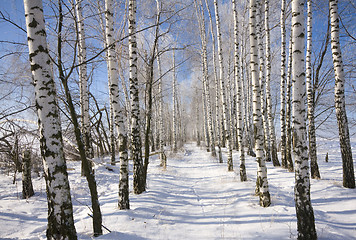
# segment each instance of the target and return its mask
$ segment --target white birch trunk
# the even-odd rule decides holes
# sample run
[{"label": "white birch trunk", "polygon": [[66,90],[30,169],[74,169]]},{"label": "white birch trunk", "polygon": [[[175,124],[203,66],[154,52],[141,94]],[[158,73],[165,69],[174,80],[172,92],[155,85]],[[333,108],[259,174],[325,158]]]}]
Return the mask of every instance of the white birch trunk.
[{"label": "white birch trunk", "polygon": [[218,154],[219,162],[223,163],[221,147],[222,139],[221,115],[221,111],[219,84],[219,80],[217,72],[216,51],[215,33],[214,32],[213,25],[213,21],[210,9],[207,0],[205,0],[206,7],[209,15],[210,30],[212,42],[212,51],[213,71],[215,87],[215,120],[216,134],[216,138],[218,150]]},{"label": "white birch trunk", "polygon": [[240,60],[239,56],[240,52],[239,50],[238,27],[238,22],[237,5],[236,0],[232,1],[233,6],[234,28],[234,70],[235,68],[234,74],[236,89],[236,102],[237,112],[236,110],[237,118],[237,135],[240,158],[240,181],[247,181],[246,169],[245,164],[245,159],[243,139],[243,123],[242,94],[242,90],[241,83],[243,79],[240,73]]},{"label": "white birch trunk", "polygon": [[161,164],[164,169],[166,169],[167,164],[166,157],[164,151],[164,136],[163,117],[163,95],[162,78],[161,63],[160,59],[160,55],[158,55],[157,58],[157,63],[159,78],[158,84],[159,98],[159,109],[158,113],[159,119],[159,128],[158,126],[159,132],[159,142],[160,156]]},{"label": "white birch trunk", "polygon": [[249,19],[250,38],[250,45],[251,49],[250,54],[250,65],[252,82],[253,92],[253,119],[255,139],[255,145],[257,168],[257,173],[256,192],[259,196],[260,200],[260,205],[264,207],[268,207],[271,203],[267,178],[267,170],[263,156],[263,142],[261,108],[260,92],[261,92],[259,84],[258,73],[259,69],[258,68],[258,42],[256,30],[256,26],[257,9],[258,4],[256,0],[250,0],[250,15]]},{"label": "white birch trunk", "polygon": [[84,141],[85,146],[86,154],[89,158],[93,158],[94,154],[90,144],[90,131],[89,108],[89,92],[88,83],[87,66],[86,61],[87,59],[85,35],[85,29],[82,6],[82,0],[76,0],[76,5],[75,5],[77,17],[78,41],[78,53],[79,75],[80,95],[81,117],[81,126],[82,136],[84,137]]},{"label": "white birch trunk", "polygon": [[311,0],[307,0],[307,41],[306,64],[306,83],[307,93],[308,115],[307,113],[309,126],[308,127],[309,149],[309,153],[311,173],[311,177],[314,179],[320,179],[320,175],[318,166],[317,161],[317,151],[315,129],[315,116],[314,118],[315,92],[314,87],[312,83],[312,65],[311,61],[312,47],[312,11]]},{"label": "white birch trunk", "polygon": [[262,5],[261,0],[259,2],[258,0],[257,13],[257,29],[258,41],[259,63],[259,77],[260,89],[261,109],[263,129],[264,149],[265,150],[264,155],[266,161],[271,161],[270,144],[270,137],[268,131],[269,127],[267,117],[266,103],[265,90],[265,61],[264,50],[263,45],[264,47],[263,41],[264,19],[262,16]]},{"label": "white birch trunk", "polygon": [[129,0],[129,15],[128,19],[129,39],[129,74],[130,86],[131,108],[131,141],[132,145],[131,149],[134,166],[133,173],[133,185],[135,194],[139,194],[145,191],[145,179],[143,166],[142,153],[142,145],[140,133],[140,120],[139,97],[138,87],[137,68],[137,53],[136,30],[136,0]]},{"label": "white birch trunk", "polygon": [[265,45],[266,45],[265,49],[266,69],[266,105],[269,129],[269,132],[271,144],[271,158],[274,166],[280,166],[277,153],[277,146],[275,130],[274,124],[274,120],[272,106],[272,101],[270,85],[271,79],[271,62],[270,39],[269,16],[269,0],[265,0],[265,32],[266,40]]},{"label": "white birch trunk", "polygon": [[233,171],[232,147],[232,134],[230,130],[230,126],[228,116],[229,112],[228,114],[227,100],[225,91],[224,72],[223,58],[222,49],[222,43],[220,26],[220,22],[218,8],[218,4],[217,0],[214,0],[214,4],[216,23],[217,39],[218,53],[220,74],[219,75],[220,82],[221,100],[223,111],[223,117],[225,133],[227,143],[228,153],[227,161],[228,167],[228,171]]},{"label": "white birch trunk", "polygon": [[72,204],[66,164],[63,149],[63,143],[58,105],[57,105],[55,84],[50,63],[51,63],[47,46],[46,33],[44,20],[42,0],[24,0],[28,44],[31,69],[35,91],[35,104],[37,112],[40,136],[40,145],[45,174],[48,209],[48,222],[46,235],[48,239],[77,239],[76,231],[74,225]]},{"label": "white birch trunk", "polygon": [[204,90],[206,105],[207,127],[208,135],[210,144],[209,147],[214,158],[216,156],[215,143],[213,124],[212,117],[212,111],[210,99],[210,91],[208,75],[207,49],[206,31],[205,24],[205,17],[203,9],[202,1],[200,0],[199,1],[196,7],[197,12],[197,16],[199,23],[200,32],[202,47],[201,54],[202,62],[203,82],[203,86]]},{"label": "white birch trunk", "polygon": [[175,55],[173,50],[173,57],[172,55],[173,61],[173,67],[172,65],[173,70],[173,74],[172,89],[173,93],[172,96],[172,106],[173,110],[172,114],[173,120],[172,119],[173,124],[172,128],[173,136],[173,152],[176,153],[177,151],[177,112],[176,105],[177,101],[176,90],[176,83],[175,60]]},{"label": "white birch trunk", "polygon": [[310,185],[309,172],[308,155],[305,111],[305,97],[306,93],[305,82],[305,73],[304,52],[305,48],[304,9],[304,0],[292,0],[292,34],[292,56],[293,108],[292,114],[293,122],[293,153],[295,161],[295,186],[294,190],[295,194],[295,202],[297,219],[298,235],[298,239],[317,239],[315,228],[314,215],[310,197]]},{"label": "white birch trunk", "polygon": [[285,23],[286,19],[285,15],[286,5],[286,0],[282,0],[281,11],[280,26],[281,24],[281,71],[280,92],[280,117],[281,139],[281,159],[282,167],[287,168],[286,155],[286,137],[285,116],[285,93],[286,71],[286,34]]},{"label": "white birch trunk", "polygon": [[119,194],[119,198],[118,205],[120,209],[129,209],[129,193],[128,164],[127,141],[127,135],[125,125],[124,111],[124,107],[120,106],[120,102],[119,87],[119,79],[117,67],[116,56],[116,50],[114,37],[113,16],[113,4],[112,0],[105,0],[105,13],[106,25],[105,29],[106,37],[107,55],[108,75],[109,83],[110,99],[113,112],[114,120],[117,129],[119,141],[120,167]]},{"label": "white birch trunk", "polygon": [[292,105],[291,98],[292,78],[291,80],[292,66],[292,31],[290,35],[289,46],[288,67],[287,75],[286,88],[286,159],[288,167],[288,172],[293,172],[294,170],[292,155],[292,139],[291,118],[291,109]]},{"label": "white birch trunk", "polygon": [[342,56],[339,37],[339,25],[338,4],[338,0],[330,0],[329,3],[330,18],[331,28],[331,47],[333,59],[334,68],[335,76],[335,108],[339,131],[340,146],[342,159],[343,163],[343,186],[347,188],[355,188],[355,182],[354,167],[353,163],[351,146],[350,142],[348,122],[347,117],[345,103],[345,76],[343,67]]}]

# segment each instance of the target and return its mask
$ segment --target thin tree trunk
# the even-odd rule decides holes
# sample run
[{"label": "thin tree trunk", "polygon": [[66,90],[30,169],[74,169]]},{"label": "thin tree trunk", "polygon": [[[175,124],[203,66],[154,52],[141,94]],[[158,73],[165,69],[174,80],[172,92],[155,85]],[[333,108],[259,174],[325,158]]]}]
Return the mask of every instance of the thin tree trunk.
[{"label": "thin tree trunk", "polygon": [[25,199],[26,199],[34,195],[34,193],[31,176],[31,151],[29,150],[24,150],[23,153],[22,173],[22,198]]},{"label": "thin tree trunk", "polygon": [[82,134],[84,141],[85,149],[86,153],[89,158],[93,158],[94,156],[93,150],[90,143],[91,141],[90,131],[89,108],[89,94],[88,81],[87,68],[87,64],[85,63],[87,59],[85,35],[85,28],[83,14],[82,4],[82,0],[76,0],[76,5],[75,5],[77,17],[78,41],[78,56],[79,72],[80,94],[81,118],[81,128]]},{"label": "thin tree trunk", "polygon": [[157,59],[157,64],[159,76],[158,86],[159,96],[159,110],[158,114],[159,118],[159,143],[160,155],[161,165],[165,170],[167,165],[166,156],[164,152],[164,136],[163,117],[163,95],[162,78],[161,63],[160,58],[160,54],[158,54]]},{"label": "thin tree trunk", "polygon": [[[144,163],[143,167],[144,175],[145,187],[147,182],[147,173],[149,161],[150,146],[149,141],[150,143],[150,136],[152,136],[151,122],[152,116],[152,112],[153,98],[152,94],[153,88],[154,66],[154,62],[156,55],[158,51],[159,31],[159,26],[161,13],[160,10],[160,5],[158,0],[156,0],[157,10],[156,25],[155,32],[155,36],[151,55],[148,60],[147,70],[146,89],[146,108],[145,141],[144,140],[145,148]],[[154,146],[154,142],[152,140],[152,147]]]},{"label": "thin tree trunk", "polygon": [[282,0],[281,11],[280,26],[281,24],[281,72],[280,93],[280,116],[281,138],[281,160],[282,166],[283,168],[287,168],[286,154],[286,136],[285,115],[285,93],[286,71],[286,36],[285,23],[286,19],[285,15],[286,5],[286,0]]},{"label": "thin tree trunk", "polygon": [[354,168],[350,140],[348,123],[345,105],[345,76],[343,67],[342,56],[339,37],[339,25],[338,4],[338,0],[330,0],[329,3],[330,16],[331,30],[331,47],[333,59],[334,68],[335,76],[335,104],[336,116],[338,124],[341,154],[343,163],[343,186],[347,188],[355,188],[355,181]]},{"label": "thin tree trunk", "polygon": [[286,159],[289,173],[294,171],[292,155],[292,138],[291,117],[291,112],[292,106],[291,95],[292,81],[291,77],[292,69],[292,31],[291,31],[289,43],[289,51],[288,64],[288,68],[286,86]]},{"label": "thin tree trunk", "polygon": [[211,151],[212,157],[216,157],[215,143],[214,132],[212,117],[212,113],[210,97],[210,90],[208,76],[208,71],[207,48],[207,42],[206,37],[205,18],[202,1],[200,0],[199,1],[196,7],[197,12],[197,16],[199,24],[201,40],[202,48],[201,53],[202,63],[203,81],[204,95],[205,93],[206,109],[207,120],[208,130],[207,128],[210,145],[208,145]]},{"label": "thin tree trunk", "polygon": [[75,137],[78,147],[80,158],[82,162],[82,165],[84,172],[88,185],[90,191],[92,207],[93,215],[93,226],[94,236],[98,236],[102,235],[102,216],[99,203],[96,183],[94,173],[92,170],[91,162],[88,160],[88,156],[86,155],[85,146],[82,136],[77,115],[71,94],[68,84],[69,74],[66,77],[62,60],[62,30],[64,17],[62,9],[62,4],[61,0],[58,0],[59,13],[57,45],[58,59],[58,68],[59,78],[61,81],[64,89],[66,100],[68,106],[71,119],[73,124]]},{"label": "thin tree trunk", "polygon": [[[112,0],[105,0],[105,11],[106,25],[105,29],[107,52],[108,76],[109,82],[110,100],[114,118],[112,121],[115,125],[117,129],[119,144],[118,151],[119,149],[120,163],[120,172],[118,200],[118,205],[119,209],[129,209],[129,185],[128,166],[127,135],[125,127],[124,107],[120,106],[120,94],[118,84],[119,86],[119,78],[117,68],[115,45],[114,35],[113,18],[113,4]],[[116,148],[112,147],[112,151]]]},{"label": "thin tree trunk", "polygon": [[256,21],[257,11],[260,10],[256,7],[259,5],[256,0],[250,0],[250,28],[250,44],[251,48],[250,55],[250,65],[253,89],[253,119],[255,139],[256,160],[257,164],[257,173],[256,192],[259,196],[260,200],[260,205],[264,207],[268,207],[271,203],[267,178],[267,170],[263,156],[263,140],[261,116],[261,105],[260,94],[261,90],[259,85],[258,72],[258,43],[256,30]]},{"label": "thin tree trunk", "polygon": [[309,153],[311,173],[311,178],[316,179],[320,179],[320,174],[317,162],[317,152],[315,126],[315,119],[314,115],[315,111],[315,94],[314,87],[312,83],[312,65],[311,61],[312,47],[312,11],[311,0],[308,0],[307,3],[307,41],[306,64],[306,86],[307,90],[308,118],[309,127],[308,125],[309,149]]},{"label": "thin tree trunk", "polygon": [[272,101],[270,85],[271,77],[271,62],[270,43],[270,39],[269,16],[269,0],[265,0],[265,24],[266,40],[265,44],[266,44],[266,78],[266,96],[267,112],[269,127],[269,132],[271,143],[271,154],[272,162],[274,166],[280,166],[277,153],[277,146],[275,130],[274,124],[274,120],[272,108]]},{"label": "thin tree trunk", "polygon": [[212,16],[207,0],[205,0],[206,7],[209,15],[210,30],[212,42],[212,53],[213,69],[215,88],[215,116],[216,138],[218,150],[218,153],[219,163],[223,163],[221,147],[222,143],[222,135],[221,118],[220,99],[219,84],[219,80],[217,72],[216,53],[216,48],[215,35],[213,27],[213,21]]},{"label": "thin tree trunk", "polygon": [[315,227],[314,214],[310,197],[310,190],[309,167],[308,160],[307,139],[305,113],[305,96],[306,92],[305,83],[305,73],[304,52],[305,48],[304,39],[305,35],[304,22],[304,0],[292,0],[292,35],[293,33],[292,42],[292,65],[293,97],[293,153],[295,161],[295,186],[294,190],[295,194],[295,202],[297,219],[298,235],[298,240],[312,240],[317,238]]},{"label": "thin tree trunk", "polygon": [[259,81],[260,87],[261,93],[260,91],[261,108],[261,112],[263,128],[263,133],[264,153],[265,160],[269,162],[271,161],[271,152],[270,143],[269,128],[267,116],[266,102],[265,89],[265,61],[264,50],[263,45],[264,47],[263,41],[264,19],[262,16],[262,6],[261,1],[258,1],[257,22],[258,47],[259,55]]},{"label": "thin tree trunk", "polygon": [[133,179],[134,183],[133,185],[135,194],[139,194],[145,191],[145,184],[143,164],[142,157],[142,146],[140,132],[140,120],[139,97],[138,87],[137,68],[137,53],[136,30],[136,0],[129,0],[129,17],[128,21],[129,35],[129,60],[130,72],[129,77],[130,81],[131,113],[131,139],[132,149],[131,149],[134,166],[133,173]]},{"label": "thin tree trunk", "polygon": [[214,0],[214,5],[216,21],[217,40],[218,50],[219,66],[220,72],[219,76],[220,82],[221,101],[223,110],[223,117],[225,134],[227,143],[228,153],[227,161],[228,167],[228,171],[233,171],[232,145],[232,134],[230,130],[230,126],[228,116],[227,98],[226,98],[224,77],[224,65],[223,63],[222,44],[219,14],[218,8],[218,4],[217,0]]},{"label": "thin tree trunk", "polygon": [[66,163],[64,156],[61,126],[58,107],[56,99],[56,93],[47,45],[46,34],[43,11],[42,0],[24,0],[24,4],[25,12],[31,70],[35,89],[35,102],[38,118],[40,137],[40,145],[44,168],[48,207],[48,222],[46,235],[48,239],[77,239],[77,236],[74,224],[72,203],[71,198]]},{"label": "thin tree trunk", "polygon": [[243,139],[243,124],[242,93],[241,83],[243,80],[242,76],[240,73],[239,57],[239,53],[238,24],[237,4],[236,2],[237,0],[232,1],[233,6],[234,22],[234,67],[235,71],[234,73],[236,89],[236,98],[237,112],[236,110],[237,118],[237,128],[238,148],[240,156],[240,181],[247,181],[247,177],[245,163],[245,157]]},{"label": "thin tree trunk", "polygon": [[[176,91],[176,80],[175,63],[175,59],[174,50],[173,52],[173,71],[172,92],[173,90],[172,99],[172,106],[173,110],[172,117],[173,118],[172,122],[173,126],[172,125],[173,139],[173,152],[176,153],[177,151],[177,113],[176,104],[177,100]],[[209,148],[208,146],[207,148]]]}]

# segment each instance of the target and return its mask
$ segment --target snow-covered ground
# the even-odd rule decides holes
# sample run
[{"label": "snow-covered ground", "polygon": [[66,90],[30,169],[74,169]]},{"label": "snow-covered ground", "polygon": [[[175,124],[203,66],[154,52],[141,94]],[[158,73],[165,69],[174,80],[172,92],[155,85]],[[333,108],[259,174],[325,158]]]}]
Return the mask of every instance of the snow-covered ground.
[{"label": "snow-covered ground", "polygon": [[[105,162],[96,167],[96,176],[103,218],[103,225],[111,231],[104,230],[104,235],[97,239],[160,239],[164,240],[219,239],[295,239],[297,232],[293,193],[294,175],[281,168],[274,168],[271,163],[267,163],[269,186],[273,204],[267,208],[259,207],[258,198],[254,194],[256,164],[251,156],[246,158],[248,182],[240,182],[238,174],[238,154],[234,152],[234,167],[236,172],[228,172],[226,163],[221,164],[208,153],[192,144],[187,144],[181,152],[168,156],[168,166],[166,171],[162,170],[156,155],[150,162],[147,191],[140,195],[130,194],[131,210],[118,210],[117,205],[119,172],[118,165],[113,171],[107,171]],[[317,229],[318,239],[356,239],[356,189],[346,189],[342,187],[342,167],[338,143],[332,142],[319,147],[319,164],[322,180],[311,180],[311,194]],[[12,184],[13,176],[0,174],[0,239],[45,239],[47,207],[44,178],[33,178],[35,196],[25,200],[21,199],[21,178],[19,174],[17,184]],[[88,215],[90,202],[86,179],[80,176],[80,162],[68,162],[75,222],[79,239],[90,239],[92,232],[92,221]],[[329,154],[329,163],[323,161],[327,150]]]}]

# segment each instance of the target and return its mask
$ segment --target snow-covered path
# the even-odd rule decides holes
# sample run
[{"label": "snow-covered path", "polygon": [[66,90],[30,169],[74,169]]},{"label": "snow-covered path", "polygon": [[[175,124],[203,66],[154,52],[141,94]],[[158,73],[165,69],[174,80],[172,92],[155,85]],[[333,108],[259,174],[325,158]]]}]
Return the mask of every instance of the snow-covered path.
[{"label": "snow-covered path", "polygon": [[[168,155],[167,170],[163,170],[157,155],[151,158],[148,170],[148,190],[139,196],[132,193],[132,170],[130,174],[130,199],[131,210],[121,210],[117,209],[118,193],[119,166],[112,167],[114,171],[107,170],[109,159],[104,159],[96,167],[96,177],[103,219],[103,225],[112,231],[104,230],[104,235],[96,239],[149,240],[202,240],[225,239],[268,239],[272,240],[287,239],[296,239],[296,221],[293,196],[294,174],[283,169],[273,167],[271,163],[267,163],[269,184],[272,204],[268,209],[260,207],[254,191],[256,172],[256,163],[252,157],[246,157],[247,182],[240,182],[238,174],[238,153],[233,154],[235,172],[227,172],[226,158],[222,164],[194,144],[186,144],[183,150],[173,155]],[[343,240],[356,239],[356,189],[346,189],[342,187],[342,167],[337,143],[328,143],[318,152],[322,156],[329,152],[329,163],[319,160],[319,166],[323,179],[311,181],[311,195],[317,230],[319,240]],[[35,195],[29,199],[21,199],[21,175],[17,175],[17,185],[11,184],[13,177],[0,173],[0,239],[45,239],[47,208],[44,178],[33,177]],[[89,192],[85,178],[80,176],[80,162],[69,161],[68,166],[73,205],[75,224],[79,239],[91,239],[92,229],[92,219],[88,216],[90,203]]]},{"label": "snow-covered path", "polygon": [[[116,222],[121,222],[127,220],[134,223],[120,227],[119,237],[126,232],[135,233],[135,229],[140,228],[139,235],[145,239],[254,239],[258,237],[265,239],[278,239],[278,236],[290,236],[291,225],[294,220],[293,216],[280,214],[275,210],[261,208],[258,204],[258,198],[254,196],[254,178],[244,183],[240,183],[238,175],[234,172],[227,172],[227,163],[219,164],[215,158],[211,158],[210,154],[198,148],[193,144],[187,144],[183,152],[169,158],[167,170],[163,171],[159,166],[159,159],[151,161],[149,175],[148,190],[140,196],[131,196],[131,210],[124,213],[117,213],[129,217]],[[279,221],[283,226],[277,226],[278,232],[271,231],[271,227],[275,221]],[[294,211],[294,205],[285,208],[281,211]],[[253,170],[250,176],[255,174]],[[255,166],[252,160],[251,165]],[[137,239],[135,235],[132,239]]]}]

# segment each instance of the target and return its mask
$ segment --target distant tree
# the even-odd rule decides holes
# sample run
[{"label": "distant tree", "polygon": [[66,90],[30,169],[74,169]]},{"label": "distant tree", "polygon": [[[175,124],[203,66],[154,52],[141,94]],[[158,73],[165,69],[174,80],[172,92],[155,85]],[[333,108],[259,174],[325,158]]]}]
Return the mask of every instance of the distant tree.
[{"label": "distant tree", "polygon": [[42,0],[24,0],[26,22],[29,52],[31,68],[35,90],[35,98],[38,117],[40,136],[40,144],[43,161],[46,184],[48,207],[48,222],[46,235],[48,239],[77,239],[73,216],[73,211],[69,184],[66,164],[64,156],[62,135],[54,80],[48,52]]},{"label": "distant tree", "polygon": [[213,125],[212,112],[210,92],[210,86],[208,77],[209,73],[208,71],[207,44],[206,34],[205,19],[204,11],[202,1],[198,0],[196,5],[197,11],[197,16],[199,24],[201,43],[202,48],[201,53],[201,57],[203,77],[203,85],[204,99],[206,103],[206,109],[208,129],[208,134],[210,146],[208,147],[211,153],[214,158],[216,155],[215,144],[214,129]]},{"label": "distant tree", "polygon": [[26,199],[34,195],[34,193],[31,176],[31,170],[32,166],[31,159],[31,151],[29,150],[24,150],[23,153],[22,172],[22,188],[23,186],[22,194],[22,198]]},{"label": "distant tree", "polygon": [[[172,133],[173,137],[172,150],[174,153],[177,153],[178,149],[177,144],[177,134],[178,136],[177,129],[178,125],[177,120],[178,119],[177,114],[177,83],[176,74],[175,67],[176,69],[175,62],[175,54],[173,50],[172,59],[173,65],[172,67],[173,71],[172,86]],[[209,138],[209,134],[207,134],[208,139]]]}]

